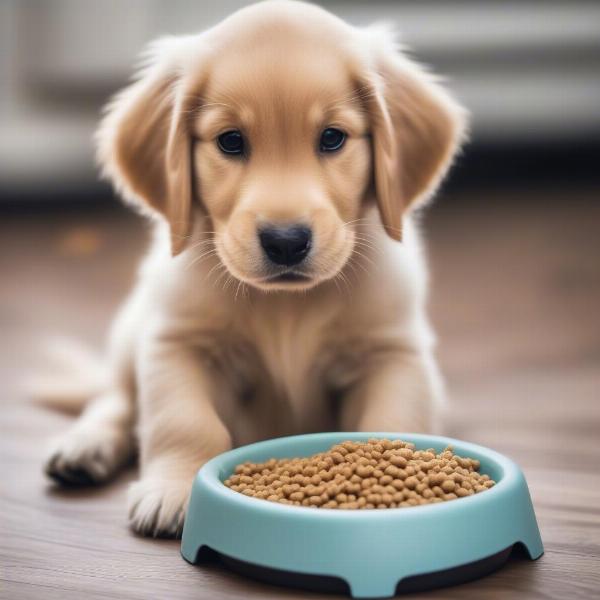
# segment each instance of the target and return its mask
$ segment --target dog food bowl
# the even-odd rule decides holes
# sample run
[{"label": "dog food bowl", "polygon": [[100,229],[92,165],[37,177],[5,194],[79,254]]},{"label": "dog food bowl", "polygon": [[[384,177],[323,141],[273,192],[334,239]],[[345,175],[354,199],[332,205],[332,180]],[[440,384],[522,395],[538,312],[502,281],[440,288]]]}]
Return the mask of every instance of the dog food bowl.
[{"label": "dog food bowl", "polygon": [[[535,560],[543,554],[543,547],[527,485],[520,468],[505,456],[484,447],[444,437],[397,433],[339,433],[335,432],[274,439],[238,448],[215,457],[201,468],[195,480],[183,532],[182,555],[190,563],[200,562],[205,554],[217,553],[230,568],[249,576],[279,584],[307,589],[346,592],[356,598],[382,598],[408,591],[415,591],[464,582],[490,573],[505,563],[515,545],[523,546],[530,559]],[[498,483],[486,492],[442,503],[402,508],[359,510],[320,509],[280,504],[246,496],[228,488],[222,482],[231,475],[236,465],[246,461],[263,462],[271,458],[310,456],[345,440],[365,441],[370,438],[401,439],[415,444],[417,449],[435,448],[436,453],[451,445],[456,454],[477,459],[481,462],[480,472],[487,474]]]}]

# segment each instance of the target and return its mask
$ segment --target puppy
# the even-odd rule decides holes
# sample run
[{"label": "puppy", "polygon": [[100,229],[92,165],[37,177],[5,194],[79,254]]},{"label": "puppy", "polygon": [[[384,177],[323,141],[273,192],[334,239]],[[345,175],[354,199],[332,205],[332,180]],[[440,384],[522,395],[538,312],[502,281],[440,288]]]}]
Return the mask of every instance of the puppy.
[{"label": "puppy", "polygon": [[122,196],[153,221],[153,240],[134,289],[114,323],[108,355],[111,374],[52,452],[45,472],[61,482],[101,482],[111,477],[138,450],[141,474],[129,492],[129,519],[136,533],[158,536],[180,535],[193,476],[205,461],[233,446],[279,435],[336,429],[370,431],[430,431],[443,393],[432,350],[433,338],[425,313],[426,267],[410,211],[432,196],[465,135],[465,112],[436,81],[397,49],[389,33],[380,28],[356,29],[316,6],[290,1],[269,1],[245,8],[203,34],[160,40],[152,45],[138,79],[111,102],[97,134],[99,162]]}]

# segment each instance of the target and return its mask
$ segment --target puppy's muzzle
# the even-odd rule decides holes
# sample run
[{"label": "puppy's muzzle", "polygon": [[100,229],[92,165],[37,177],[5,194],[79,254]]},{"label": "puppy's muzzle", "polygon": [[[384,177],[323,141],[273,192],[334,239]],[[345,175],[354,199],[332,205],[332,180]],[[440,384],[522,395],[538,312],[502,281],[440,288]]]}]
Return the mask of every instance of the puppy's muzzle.
[{"label": "puppy's muzzle", "polygon": [[310,228],[302,225],[294,225],[282,227],[268,226],[261,228],[258,234],[261,246],[266,256],[270,262],[276,265],[287,266],[292,266],[297,265],[303,261],[309,253],[312,245],[312,232]]}]

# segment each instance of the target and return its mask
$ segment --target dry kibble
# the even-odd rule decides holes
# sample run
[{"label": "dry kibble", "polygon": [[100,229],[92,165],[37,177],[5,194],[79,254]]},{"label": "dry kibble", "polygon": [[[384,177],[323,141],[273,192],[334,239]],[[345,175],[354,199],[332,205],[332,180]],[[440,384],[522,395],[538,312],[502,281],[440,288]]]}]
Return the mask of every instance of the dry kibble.
[{"label": "dry kibble", "polygon": [[415,476],[409,476],[405,481],[405,486],[409,488],[410,489],[414,489],[418,485],[419,481]]},{"label": "dry kibble", "polygon": [[455,482],[451,479],[446,479],[441,485],[442,490],[445,492],[450,493],[448,492],[453,492],[456,486]]},{"label": "dry kibble", "polygon": [[408,463],[407,459],[400,455],[392,455],[390,459],[390,462],[393,466],[402,468],[406,467]]},{"label": "dry kibble", "polygon": [[222,483],[232,490],[253,498],[295,506],[347,510],[401,508],[449,501],[486,491],[496,484],[488,475],[479,473],[479,460],[455,455],[450,447],[437,454],[433,449],[416,450],[413,444],[401,440],[371,439],[366,442],[346,441],[314,456],[288,459],[273,459],[257,464],[247,462],[236,466],[233,473]]}]

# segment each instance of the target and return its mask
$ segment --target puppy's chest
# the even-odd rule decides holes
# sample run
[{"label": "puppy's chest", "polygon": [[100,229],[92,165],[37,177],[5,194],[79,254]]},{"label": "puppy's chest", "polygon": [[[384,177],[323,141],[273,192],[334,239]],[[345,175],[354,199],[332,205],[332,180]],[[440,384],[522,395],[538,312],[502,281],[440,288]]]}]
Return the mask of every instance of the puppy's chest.
[{"label": "puppy's chest", "polygon": [[336,353],[331,333],[335,313],[313,310],[309,308],[272,305],[267,309],[248,314],[244,322],[239,324],[241,328],[240,332],[246,341],[246,352],[254,352],[256,363],[260,365],[259,372],[269,379],[268,383],[276,397],[275,401],[287,404],[296,421],[305,422],[308,414],[315,414],[319,412],[318,405],[322,404],[326,378],[330,363],[334,360]]}]

